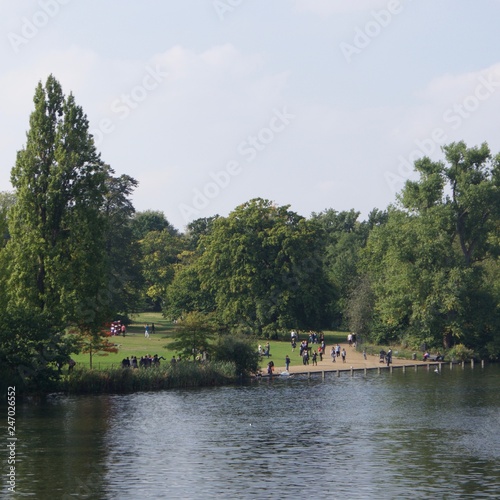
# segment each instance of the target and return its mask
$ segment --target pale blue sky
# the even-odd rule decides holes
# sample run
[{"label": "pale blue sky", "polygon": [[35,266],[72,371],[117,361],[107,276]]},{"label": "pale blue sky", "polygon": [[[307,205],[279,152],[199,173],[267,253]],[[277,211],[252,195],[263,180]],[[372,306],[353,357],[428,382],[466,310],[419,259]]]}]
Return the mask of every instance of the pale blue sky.
[{"label": "pale blue sky", "polygon": [[226,215],[236,206],[255,197],[265,197],[307,216],[327,208],[362,211],[363,218],[373,208],[386,208],[409,175],[409,162],[425,153],[440,159],[440,145],[463,139],[471,146],[487,140],[494,153],[500,152],[498,121],[500,103],[499,0],[172,0],[140,1],[54,0],[22,1],[0,0],[2,15],[0,21],[0,163],[0,190],[10,190],[9,174],[17,151],[24,143],[35,85],[53,72],[67,94],[72,91],[88,117],[103,159],[119,174],[126,173],[140,181],[133,200],[137,210],[158,209],[181,231],[189,220],[216,214]]}]

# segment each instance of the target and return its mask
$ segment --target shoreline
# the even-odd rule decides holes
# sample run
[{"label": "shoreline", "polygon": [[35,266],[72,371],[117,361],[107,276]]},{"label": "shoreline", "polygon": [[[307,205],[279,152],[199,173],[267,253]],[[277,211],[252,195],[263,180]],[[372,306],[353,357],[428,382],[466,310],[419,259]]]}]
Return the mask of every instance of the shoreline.
[{"label": "shoreline", "polygon": [[[437,366],[441,369],[442,365],[461,365],[462,361],[453,361],[449,360],[441,361],[433,361],[413,360],[398,358],[393,355],[390,367],[385,363],[380,362],[380,355],[367,355],[365,360],[362,353],[345,343],[341,343],[340,346],[345,348],[347,353],[346,362],[342,362],[342,358],[337,358],[334,363],[329,354],[323,356],[323,361],[318,360],[317,365],[312,365],[311,360],[308,365],[304,365],[298,356],[293,358],[288,371],[289,375],[298,374],[304,374],[320,372],[328,373],[343,372],[343,371],[352,372],[356,371],[389,370],[396,368],[406,369],[411,368],[417,370],[421,367],[426,367]],[[280,376],[281,373],[286,371],[284,363],[279,365],[274,360],[275,364],[273,376]],[[269,376],[263,367],[262,372],[262,376]],[[474,361],[465,363],[474,365]],[[480,365],[484,365],[484,361],[480,361]]]}]

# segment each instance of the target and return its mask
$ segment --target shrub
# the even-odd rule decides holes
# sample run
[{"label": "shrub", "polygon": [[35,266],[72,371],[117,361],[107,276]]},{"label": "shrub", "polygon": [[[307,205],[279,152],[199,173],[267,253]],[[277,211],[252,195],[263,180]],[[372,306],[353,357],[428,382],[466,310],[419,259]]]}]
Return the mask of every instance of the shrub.
[{"label": "shrub", "polygon": [[245,377],[257,372],[259,368],[259,354],[255,348],[252,338],[241,336],[225,335],[220,337],[215,349],[215,356],[216,361],[231,362],[235,364],[237,374]]},{"label": "shrub", "polygon": [[475,354],[473,350],[466,347],[462,344],[458,344],[449,350],[448,355],[452,360],[463,361],[467,361],[473,358]]}]

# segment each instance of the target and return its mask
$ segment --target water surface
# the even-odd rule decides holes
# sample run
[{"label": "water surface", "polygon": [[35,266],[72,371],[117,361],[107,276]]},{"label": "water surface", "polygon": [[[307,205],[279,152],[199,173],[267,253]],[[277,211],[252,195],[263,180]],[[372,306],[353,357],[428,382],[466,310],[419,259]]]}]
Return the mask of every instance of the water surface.
[{"label": "water surface", "polygon": [[88,397],[53,396],[47,402],[18,406],[18,454],[17,497],[42,499],[71,498],[119,499],[134,498],[351,498],[500,498],[500,367],[453,369],[445,366],[439,375],[431,371],[355,374],[327,375],[326,379],[305,377],[256,381],[246,386]]}]

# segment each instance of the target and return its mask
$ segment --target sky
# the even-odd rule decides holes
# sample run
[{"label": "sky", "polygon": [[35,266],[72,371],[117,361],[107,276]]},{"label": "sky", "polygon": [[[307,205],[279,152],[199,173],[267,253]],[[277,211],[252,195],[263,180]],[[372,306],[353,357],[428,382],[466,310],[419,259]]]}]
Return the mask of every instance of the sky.
[{"label": "sky", "polygon": [[422,156],[443,160],[441,146],[463,139],[470,147],[487,141],[493,153],[500,153],[500,59],[500,0],[201,0],[0,0],[0,191],[12,191],[10,173],[18,152],[25,144],[35,87],[52,73],[83,109],[102,159],[114,169],[116,175],[129,174],[140,183],[132,197],[136,211],[160,210],[179,231],[196,218],[228,214],[237,206],[259,196],[307,217],[327,209],[359,211],[363,220],[373,208],[387,209],[408,179],[414,179],[413,162]]}]

